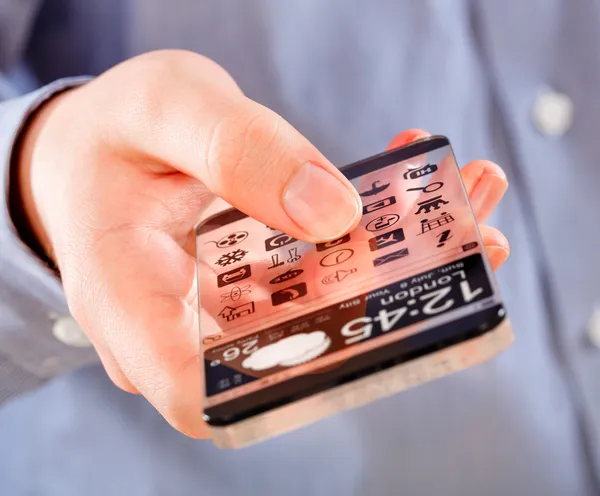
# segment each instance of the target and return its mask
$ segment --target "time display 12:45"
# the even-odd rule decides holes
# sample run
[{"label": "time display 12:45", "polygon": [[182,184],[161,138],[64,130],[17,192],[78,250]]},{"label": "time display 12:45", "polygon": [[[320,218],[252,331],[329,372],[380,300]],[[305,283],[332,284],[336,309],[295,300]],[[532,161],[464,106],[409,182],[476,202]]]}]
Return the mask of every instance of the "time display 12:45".
[{"label": "time display 12:45", "polygon": [[491,295],[491,289],[482,263],[479,270],[467,270],[463,268],[442,274],[434,274],[445,267],[436,268],[426,277],[422,275],[373,292],[379,296],[368,301],[366,315],[350,320],[341,327],[341,335],[345,337],[345,345],[351,345],[441,314],[487,297]]}]

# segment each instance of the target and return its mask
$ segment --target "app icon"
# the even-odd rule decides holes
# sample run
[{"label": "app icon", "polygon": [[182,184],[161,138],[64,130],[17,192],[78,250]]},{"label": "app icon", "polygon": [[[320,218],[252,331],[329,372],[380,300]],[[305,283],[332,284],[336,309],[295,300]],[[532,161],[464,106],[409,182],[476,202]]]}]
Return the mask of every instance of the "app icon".
[{"label": "app icon", "polygon": [[382,249],[402,241],[405,239],[404,233],[402,227],[387,233],[376,236],[373,238],[369,239],[369,245],[371,251],[375,251],[379,249]]},{"label": "app icon", "polygon": [[384,191],[388,188],[390,184],[386,184],[379,186],[377,185],[382,181],[374,181],[370,190],[365,191],[361,193],[359,193],[361,197],[373,196],[378,194]]},{"label": "app icon", "polygon": [[301,256],[298,252],[298,248],[290,248],[288,251],[288,255],[287,262],[290,263],[297,262],[301,257]]},{"label": "app icon", "polygon": [[473,249],[477,247],[479,243],[475,242],[469,242],[471,243],[464,244],[462,247],[463,251],[468,251]]},{"label": "app icon", "polygon": [[367,214],[387,207],[396,203],[396,200],[394,196],[391,196],[364,206],[363,207],[363,214]]},{"label": "app icon", "polygon": [[268,282],[271,284],[277,284],[288,281],[302,274],[304,271],[300,269],[291,269],[275,277]]},{"label": "app icon", "polygon": [[340,282],[353,273],[357,272],[357,268],[353,268],[348,270],[338,270],[334,273],[328,275],[322,279],[322,284],[330,284]]},{"label": "app icon", "polygon": [[422,213],[429,214],[433,210],[438,210],[443,207],[440,206],[448,204],[450,203],[443,199],[441,194],[437,196],[430,198],[422,202],[417,203],[419,206],[418,210],[415,213],[416,216]]},{"label": "app icon", "polygon": [[415,169],[405,172],[403,176],[405,180],[406,179],[417,179],[424,176],[435,172],[438,170],[437,165],[433,164],[428,164],[420,168]]},{"label": "app icon", "polygon": [[255,309],[254,302],[250,302],[236,307],[226,306],[218,315],[223,318],[228,322],[230,322],[246,315],[254,313]]},{"label": "app icon", "polygon": [[366,226],[366,230],[372,232],[376,232],[390,227],[397,223],[400,219],[400,216],[396,214],[385,214],[369,222]]},{"label": "app icon", "polygon": [[265,247],[266,251],[270,251],[281,247],[286,245],[297,241],[296,239],[286,234],[282,233],[265,240]]},{"label": "app icon", "polygon": [[221,255],[219,259],[214,264],[224,267],[231,264],[241,261],[248,252],[245,250],[239,249],[234,250],[234,251]]},{"label": "app icon", "polygon": [[453,236],[450,229],[443,231],[441,234],[437,235],[438,240],[438,244],[437,247],[440,248],[444,246],[445,246],[446,242],[453,237]]},{"label": "app icon", "polygon": [[216,246],[220,248],[230,247],[240,243],[245,240],[248,236],[248,232],[244,231],[238,231],[231,234],[227,235],[222,238],[217,242],[216,241]]},{"label": "app icon", "polygon": [[327,255],[320,261],[320,265],[326,267],[334,266],[343,263],[348,260],[353,256],[354,252],[352,249],[342,249],[331,253]]},{"label": "app icon", "polygon": [[324,243],[320,243],[316,245],[316,248],[317,252],[325,251],[326,250],[342,244],[346,243],[350,241],[350,234],[347,234],[341,238]]},{"label": "app icon", "polygon": [[380,266],[399,259],[405,257],[409,254],[408,247],[403,249],[399,250],[386,255],[380,257],[373,260],[374,267]]},{"label": "app icon", "polygon": [[454,218],[454,217],[446,212],[442,212],[440,216],[430,220],[428,219],[421,219],[421,228],[422,232],[417,235],[421,235],[431,231],[432,230],[437,229],[456,220]]},{"label": "app icon", "polygon": [[226,300],[237,301],[243,296],[251,293],[250,286],[251,285],[247,285],[242,287],[234,286],[229,292],[221,294],[221,303],[228,301]]},{"label": "app icon", "polygon": [[279,290],[271,294],[272,305],[277,306],[290,301],[297,299],[306,295],[307,293],[307,287],[305,283],[298,283],[298,284]]},{"label": "app icon", "polygon": [[231,270],[217,276],[217,286],[222,287],[242,280],[246,278],[251,276],[251,269],[250,265],[246,265]]}]

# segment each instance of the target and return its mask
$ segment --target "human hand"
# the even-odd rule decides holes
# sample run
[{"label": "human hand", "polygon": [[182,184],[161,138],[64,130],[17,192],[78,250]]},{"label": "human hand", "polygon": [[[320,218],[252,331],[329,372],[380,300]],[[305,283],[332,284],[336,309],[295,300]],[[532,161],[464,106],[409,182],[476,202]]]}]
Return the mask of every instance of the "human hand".
[{"label": "human hand", "polygon": [[[70,311],[92,342],[112,382],[126,391],[142,394],[177,430],[191,437],[205,437],[200,394],[202,390],[195,288],[194,225],[214,194],[263,223],[309,243],[336,239],[359,224],[361,208],[360,197],[341,173],[300,134],[276,114],[245,97],[230,76],[213,62],[190,52],[168,51],[147,54],[122,63],[88,84],[55,97],[39,111],[27,131],[19,159],[19,187],[27,215],[38,238],[59,268]],[[462,173],[480,222],[495,208],[507,185],[499,166],[481,160],[465,166]],[[501,233],[486,227],[481,231],[493,265],[496,269],[508,256],[508,245]],[[391,147],[422,137],[422,131],[408,131],[396,137]]]}]

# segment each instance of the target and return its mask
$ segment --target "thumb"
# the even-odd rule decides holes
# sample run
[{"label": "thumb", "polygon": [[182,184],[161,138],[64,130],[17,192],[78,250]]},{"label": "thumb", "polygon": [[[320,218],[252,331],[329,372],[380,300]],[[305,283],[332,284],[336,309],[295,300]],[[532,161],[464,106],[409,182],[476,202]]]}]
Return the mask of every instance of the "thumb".
[{"label": "thumb", "polygon": [[[243,212],[267,225],[274,227],[304,241],[317,242],[339,238],[358,224],[362,208],[360,197],[345,176],[295,129],[275,113],[248,99],[236,103],[235,108],[223,109],[209,145],[209,151],[203,164],[196,164],[185,171],[201,180],[212,192]],[[231,112],[241,113],[241,117],[231,118]]]},{"label": "thumb", "polygon": [[201,181],[210,191],[238,209],[261,222],[306,242],[317,242],[336,239],[355,227],[359,223],[362,207],[360,197],[349,181],[301,134],[277,114],[237,92],[211,86],[191,94],[188,85],[178,90],[170,91],[160,104],[165,106],[161,120],[146,119],[147,125],[141,127],[125,122],[119,127],[127,134],[125,148],[141,150],[147,155]]}]

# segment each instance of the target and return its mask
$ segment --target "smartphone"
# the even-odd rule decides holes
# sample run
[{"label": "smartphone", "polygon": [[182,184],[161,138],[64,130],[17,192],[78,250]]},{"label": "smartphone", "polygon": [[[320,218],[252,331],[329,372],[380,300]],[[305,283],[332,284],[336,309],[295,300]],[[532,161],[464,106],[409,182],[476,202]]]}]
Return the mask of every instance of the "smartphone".
[{"label": "smartphone", "polygon": [[203,413],[217,447],[234,448],[245,446],[460,370],[492,358],[513,343],[513,333],[462,180],[449,139],[436,135],[341,168],[361,196],[363,207],[361,224],[352,232],[336,240],[315,245],[301,241],[265,225],[232,208],[205,219],[196,229],[200,331],[204,374]]}]

